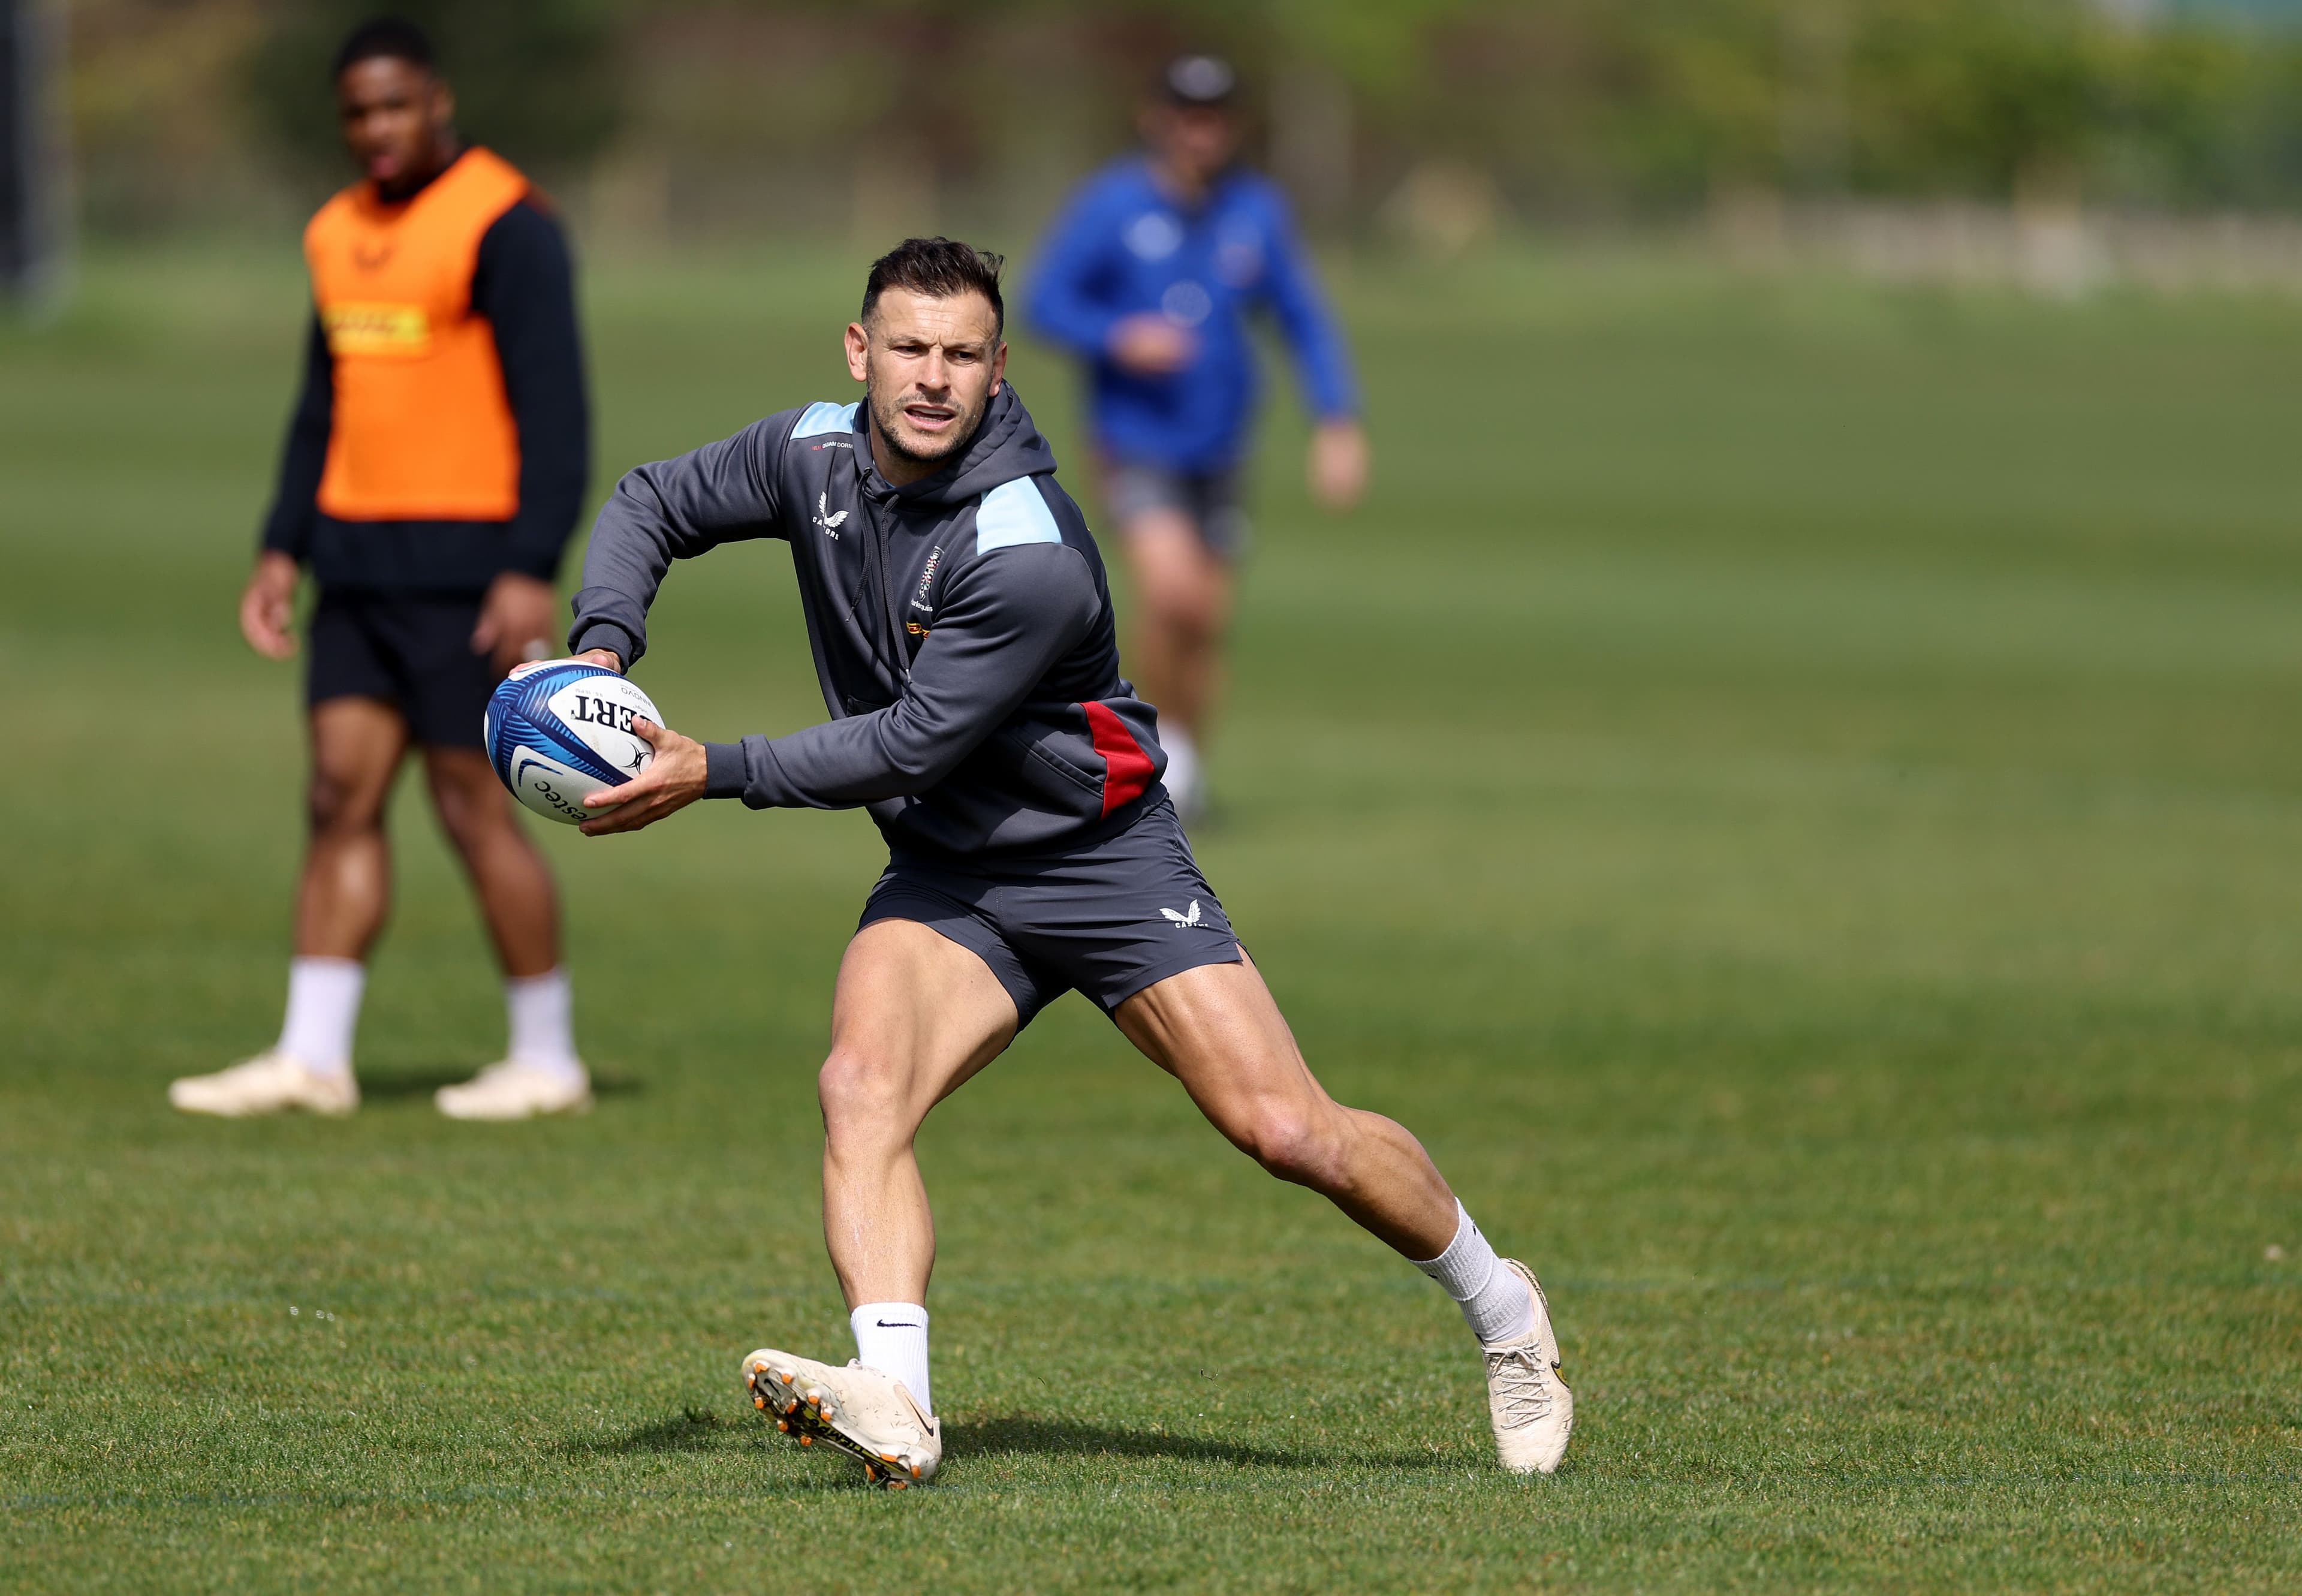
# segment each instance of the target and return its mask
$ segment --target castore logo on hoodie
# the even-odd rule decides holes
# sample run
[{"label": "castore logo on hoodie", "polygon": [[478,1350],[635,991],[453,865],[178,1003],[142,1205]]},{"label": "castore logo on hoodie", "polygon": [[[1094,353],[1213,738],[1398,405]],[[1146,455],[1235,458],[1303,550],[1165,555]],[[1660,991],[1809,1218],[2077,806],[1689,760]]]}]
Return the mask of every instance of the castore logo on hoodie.
[{"label": "castore logo on hoodie", "polygon": [[838,527],[848,518],[849,513],[846,509],[835,513],[828,511],[828,490],[819,496],[819,508],[812,523],[836,541],[839,539]]}]

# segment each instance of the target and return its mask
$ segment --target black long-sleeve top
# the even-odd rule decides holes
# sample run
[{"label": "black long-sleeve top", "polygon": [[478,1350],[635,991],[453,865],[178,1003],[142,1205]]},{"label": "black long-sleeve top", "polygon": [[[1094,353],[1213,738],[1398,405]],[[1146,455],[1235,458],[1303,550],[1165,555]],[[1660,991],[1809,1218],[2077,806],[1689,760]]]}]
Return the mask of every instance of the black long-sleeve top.
[{"label": "black long-sleeve top", "polygon": [[307,562],[322,585],[336,588],[442,592],[480,591],[506,569],[552,580],[582,507],[589,474],[589,417],[569,249],[556,219],[525,198],[499,216],[482,237],[473,279],[471,306],[491,327],[519,448],[518,508],[510,521],[339,521],[315,508],[333,421],[333,360],[315,314],[310,324],[302,389],[288,430],[275,497],[264,525],[261,546]]}]

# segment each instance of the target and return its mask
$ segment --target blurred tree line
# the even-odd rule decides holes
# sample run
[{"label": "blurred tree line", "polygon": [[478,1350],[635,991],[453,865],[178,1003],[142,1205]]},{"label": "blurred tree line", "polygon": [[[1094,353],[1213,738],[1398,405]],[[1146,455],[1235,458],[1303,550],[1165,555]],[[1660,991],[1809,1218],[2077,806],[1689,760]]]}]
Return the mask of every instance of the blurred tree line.
[{"label": "blurred tree line", "polygon": [[[1278,167],[1316,225],[1350,231],[1392,220],[1476,227],[1483,211],[1567,219],[1683,210],[1730,189],[1815,197],[2023,198],[2178,207],[2282,207],[2302,200],[2302,31],[2229,8],[2104,0],[403,0],[392,8],[433,28],[458,91],[463,124],[624,231],[676,235],[839,231],[1039,214],[1063,184],[1127,142],[1134,106],[1164,56],[1186,46],[1228,52],[1247,71],[1260,154]],[[90,223],[113,231],[286,215],[340,180],[325,66],[344,29],[375,7],[352,0],[78,0],[71,15],[75,121]]]}]

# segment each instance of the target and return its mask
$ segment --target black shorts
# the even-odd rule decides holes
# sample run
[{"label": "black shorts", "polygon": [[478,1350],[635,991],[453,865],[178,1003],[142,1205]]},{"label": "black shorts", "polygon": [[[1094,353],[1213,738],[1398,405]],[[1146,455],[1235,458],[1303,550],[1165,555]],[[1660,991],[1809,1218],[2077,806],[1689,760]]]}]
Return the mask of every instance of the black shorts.
[{"label": "black shorts", "polygon": [[1247,551],[1250,529],[1242,498],[1239,472],[1235,466],[1209,471],[1184,471],[1155,463],[1113,458],[1105,462],[1101,486],[1106,509],[1122,531],[1138,516],[1163,509],[1180,513],[1190,520],[1208,550],[1224,559],[1237,559]]},{"label": "black shorts", "polygon": [[1156,787],[1136,810],[1065,847],[1023,855],[987,853],[968,857],[896,850],[869,897],[857,928],[892,918],[921,923],[981,957],[1016,1004],[1020,1029],[1063,992],[1077,988],[1108,1013],[1133,995],[1168,977],[1205,964],[1239,962],[1242,951],[1222,908],[1200,872],[1164,788]]},{"label": "black shorts", "polygon": [[330,699],[358,695],[383,700],[399,708],[417,743],[437,747],[481,747],[486,703],[500,677],[490,655],[475,653],[469,643],[481,610],[482,595],[323,590],[311,620],[307,643],[307,704],[315,707]]}]

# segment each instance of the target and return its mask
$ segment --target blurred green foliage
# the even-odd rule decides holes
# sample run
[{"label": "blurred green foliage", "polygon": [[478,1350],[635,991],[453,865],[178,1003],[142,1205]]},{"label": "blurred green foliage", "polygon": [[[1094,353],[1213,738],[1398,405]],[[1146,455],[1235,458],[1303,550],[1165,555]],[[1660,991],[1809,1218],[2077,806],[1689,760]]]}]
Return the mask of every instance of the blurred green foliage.
[{"label": "blurred green foliage", "polygon": [[[1132,106],[1168,54],[1214,47],[1238,58],[1270,154],[1329,228],[1367,223],[1413,175],[1442,166],[1528,217],[1669,212],[1733,189],[1825,197],[2047,198],[2127,205],[2273,207],[2302,202],[2302,30],[2228,8],[2172,7],[2138,21],[2092,0],[411,0],[400,8],[436,30],[468,132],[563,184],[605,158],[649,174],[641,209],[669,227],[839,226],[848,214],[934,214],[918,195],[1035,218],[1063,184],[1129,139]],[[364,0],[79,0],[71,12],[81,187],[98,227],[154,227],[175,214],[249,214],[252,197],[303,200],[337,176],[324,67]]]},{"label": "blurred green foliage", "polygon": [[[1306,65],[1340,77],[1357,110],[1359,154],[1373,175],[1436,155],[1483,168],[1536,206],[1684,201],[1727,182],[1887,195],[2006,197],[2029,185],[2134,201],[2279,204],[2302,197],[2302,37],[2222,9],[2180,9],[2145,23],[2086,0],[791,0],[763,10],[840,18],[839,49],[924,78],[933,63],[903,64],[909,51],[946,59],[963,37],[1042,28],[1067,35],[1079,69],[1065,78],[1003,82],[1001,95],[972,97],[979,118],[993,97],[1034,105],[1064,94],[1125,100],[1166,52],[1203,41],[1231,51],[1264,86]],[[695,8],[658,0],[634,22]]]},{"label": "blurred green foliage", "polygon": [[1485,165],[1536,202],[1684,200],[1726,183],[1890,196],[2004,197],[2034,185],[2091,197],[2147,203],[2289,204],[2302,195],[2302,38],[2225,16],[2181,15],[2147,25],[2121,21],[2080,0],[1460,0],[1424,24],[1418,82],[1387,95],[1417,142]]}]

